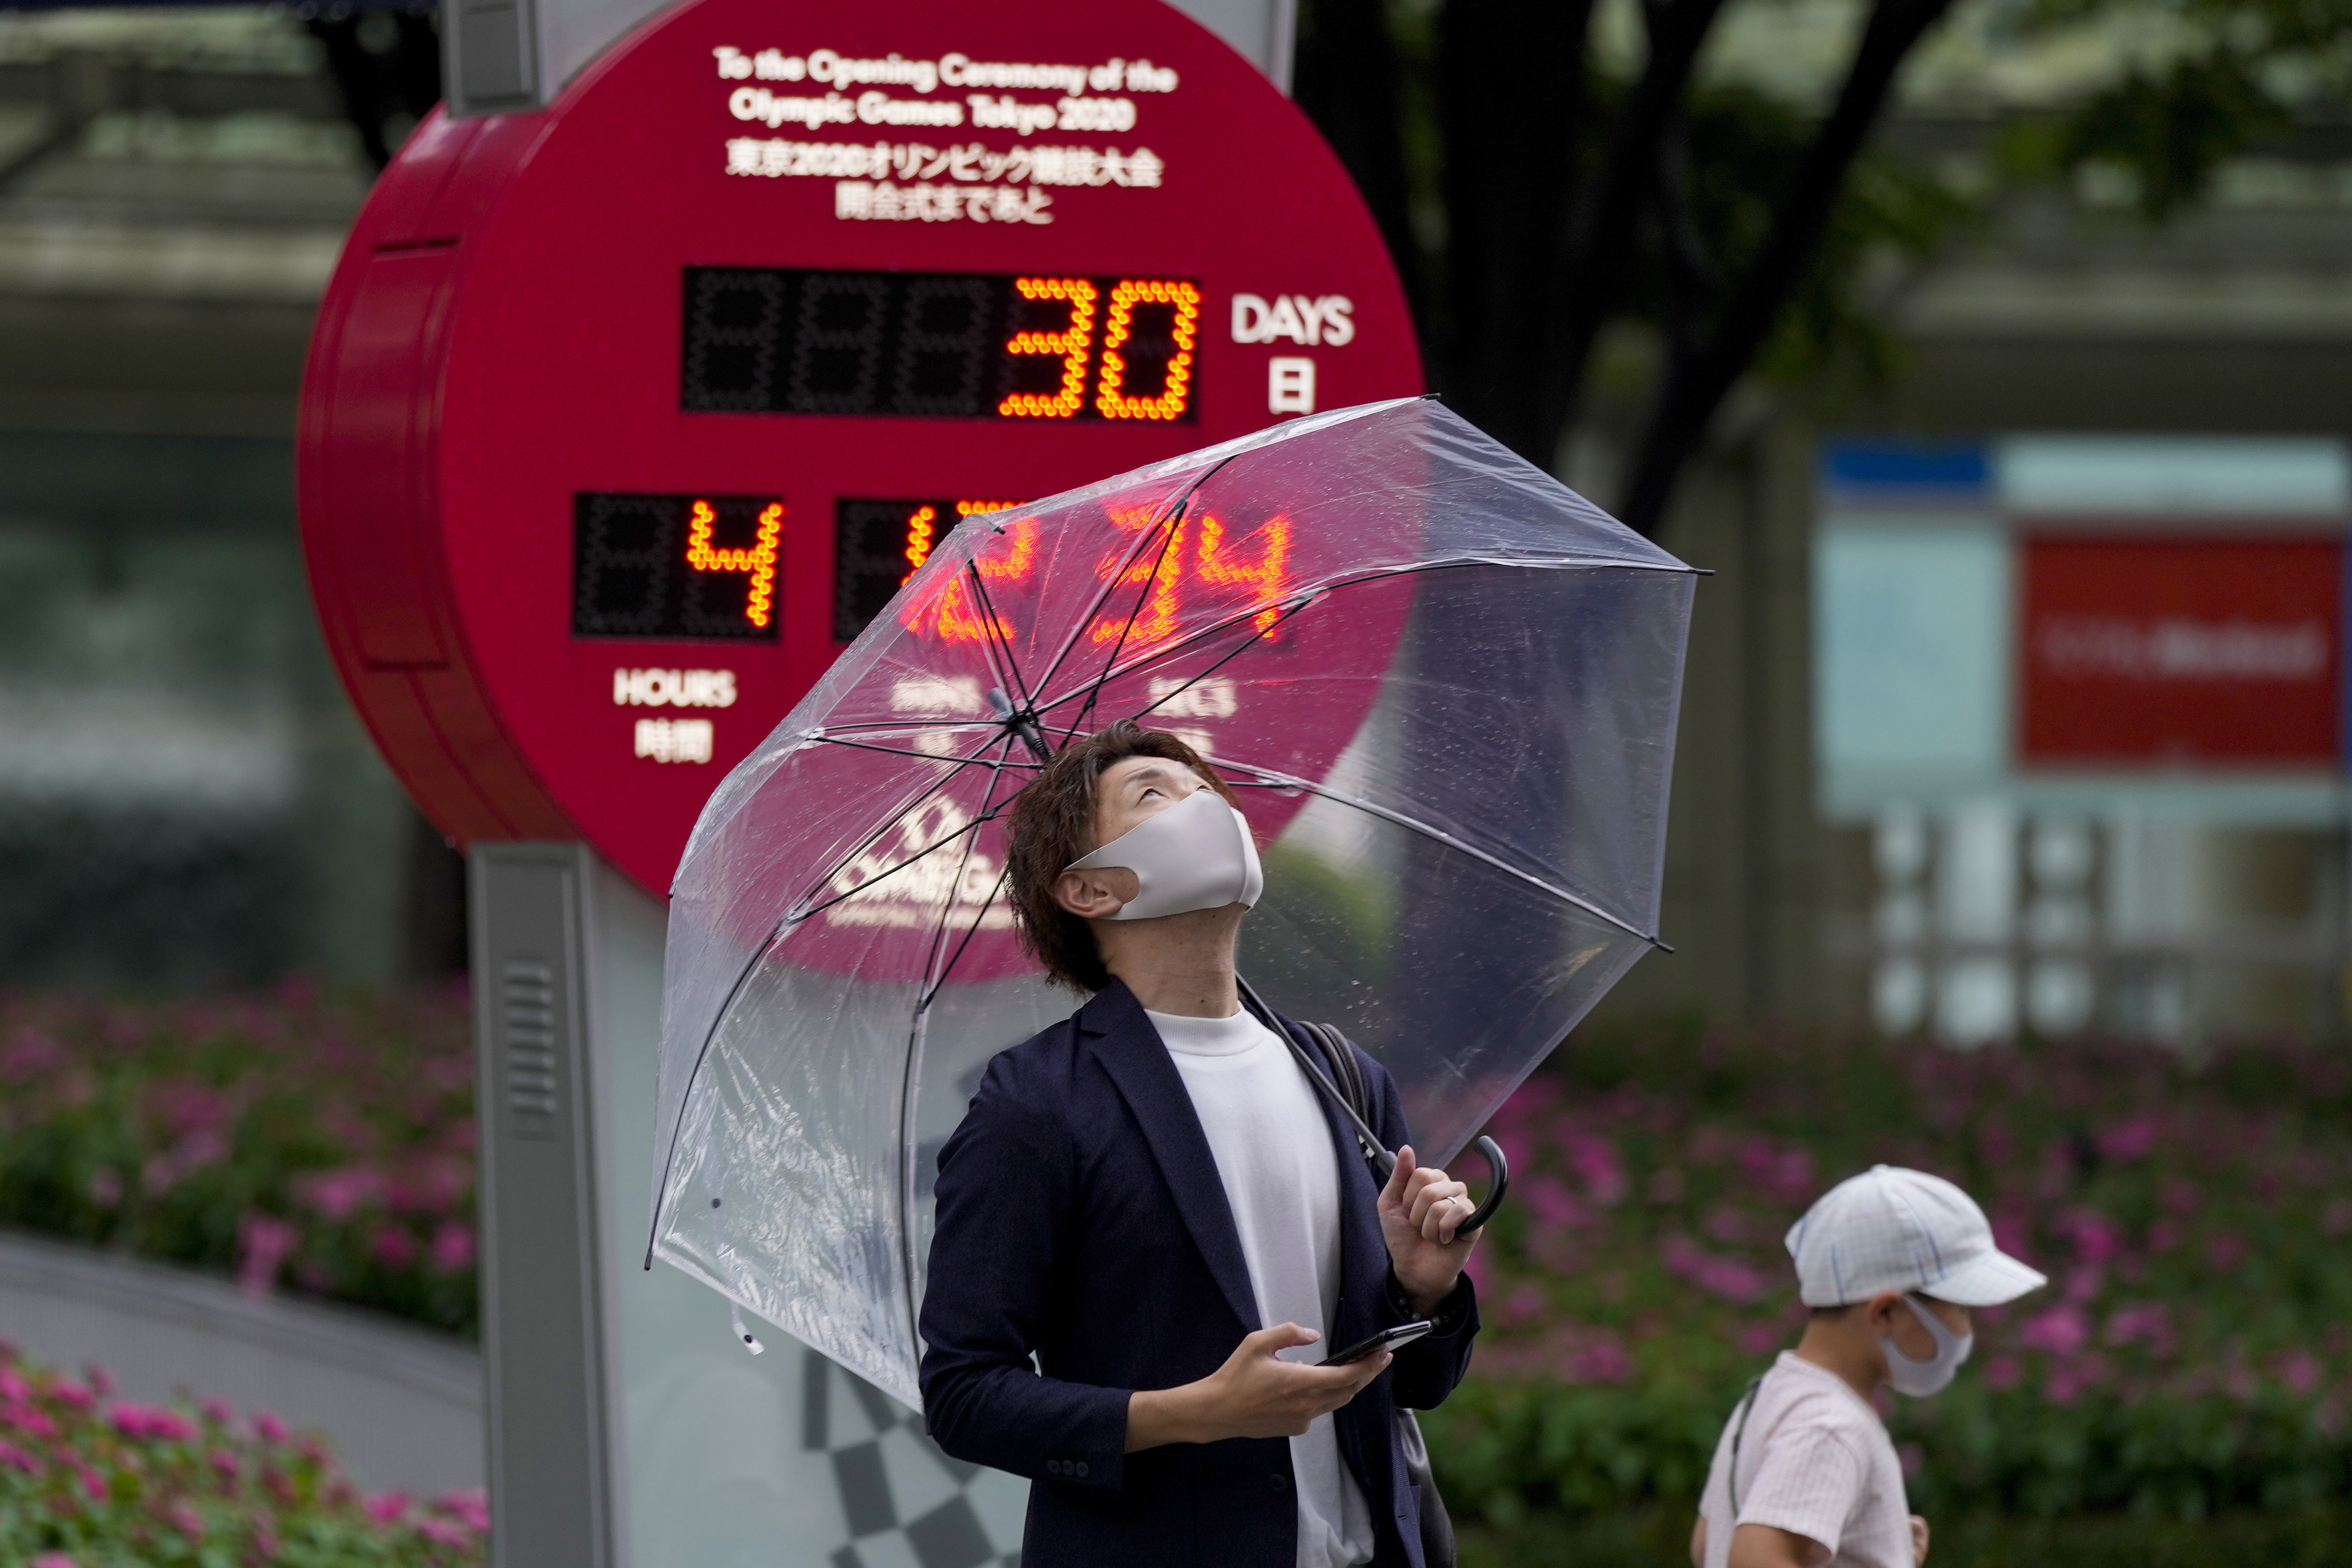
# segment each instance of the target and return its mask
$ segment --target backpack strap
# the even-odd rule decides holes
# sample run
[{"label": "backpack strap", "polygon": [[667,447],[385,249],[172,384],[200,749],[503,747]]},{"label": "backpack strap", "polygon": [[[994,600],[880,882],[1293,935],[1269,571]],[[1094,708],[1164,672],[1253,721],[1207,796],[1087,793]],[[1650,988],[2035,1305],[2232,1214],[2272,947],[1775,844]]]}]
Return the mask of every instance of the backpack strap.
[{"label": "backpack strap", "polygon": [[1749,1381],[1738,1409],[1727,1471],[1727,1482],[1732,1518],[1736,1528],[1738,1513],[1738,1500],[1737,1470],[1745,1427],[1759,1394],[1765,1375],[1759,1374]]},{"label": "backpack strap", "polygon": [[[1327,1026],[1302,1025],[1319,1048],[1311,1054],[1284,1025],[1244,977],[1236,977],[1241,1001],[1284,1043],[1317,1089],[1334,1103],[1349,1121],[1374,1176],[1376,1186],[1384,1185],[1395,1164],[1395,1156],[1382,1145],[1368,1119],[1369,1093],[1360,1065],[1338,1031]],[[1354,1084],[1352,1092],[1333,1081],[1333,1071],[1344,1072]]]},{"label": "backpack strap", "polygon": [[[1325,1023],[1305,1022],[1301,1025],[1320,1049],[1326,1070],[1343,1102],[1354,1112],[1357,1123],[1369,1124],[1372,1113],[1368,1081],[1351,1046],[1337,1028]],[[1375,1145],[1367,1140],[1360,1130],[1354,1133],[1360,1153],[1373,1171],[1376,1186],[1385,1182],[1387,1176]]]},{"label": "backpack strap", "polygon": [[[1247,982],[1236,975],[1240,1000],[1279,1037],[1317,1088],[1338,1106],[1350,1124],[1378,1186],[1384,1188],[1397,1160],[1370,1125],[1369,1084],[1355,1052],[1335,1027],[1313,1023],[1300,1026],[1319,1047],[1312,1054],[1293,1036]],[[1471,1145],[1489,1166],[1490,1181],[1487,1196],[1454,1229],[1456,1238],[1471,1233],[1486,1224],[1508,1193],[1509,1169],[1504,1151],[1491,1135],[1479,1134]]]}]

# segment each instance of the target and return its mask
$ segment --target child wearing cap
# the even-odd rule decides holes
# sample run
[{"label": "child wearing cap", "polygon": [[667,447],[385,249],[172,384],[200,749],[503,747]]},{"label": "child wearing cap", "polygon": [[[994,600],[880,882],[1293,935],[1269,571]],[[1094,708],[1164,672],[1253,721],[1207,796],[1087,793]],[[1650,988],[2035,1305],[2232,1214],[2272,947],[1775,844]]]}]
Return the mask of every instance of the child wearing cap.
[{"label": "child wearing cap", "polygon": [[1871,1400],[1880,1382],[1916,1398],[1946,1387],[1972,1348],[1970,1309],[2010,1301],[2048,1282],[2043,1275],[1999,1251],[1982,1209],[1958,1186],[1932,1175],[1881,1165],[1836,1186],[1819,1199],[1785,1238],[1811,1318],[1798,1345],[1750,1385],[1718,1442],[1692,1538],[1694,1568],[1919,1568],[1927,1553],[1927,1522],[1908,1511],[1900,1461]]}]

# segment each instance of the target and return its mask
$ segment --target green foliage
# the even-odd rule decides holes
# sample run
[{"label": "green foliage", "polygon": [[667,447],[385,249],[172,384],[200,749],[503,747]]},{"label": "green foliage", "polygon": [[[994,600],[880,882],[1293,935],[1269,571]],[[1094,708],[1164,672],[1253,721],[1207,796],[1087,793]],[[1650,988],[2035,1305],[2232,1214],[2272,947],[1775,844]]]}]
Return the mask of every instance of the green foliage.
[{"label": "green foliage", "polygon": [[2055,117],[2029,119],[2009,128],[2003,152],[2012,172],[2027,176],[2104,171],[2122,177],[2140,214],[2152,221],[2172,217],[2205,197],[2221,164],[2288,131],[2297,120],[2341,114],[2352,82],[2352,0],[2039,0],[2027,13],[2027,36],[2102,21],[2129,25],[2139,53],[2116,80]]},{"label": "green foliage", "polygon": [[1579,1040],[1506,1107],[1493,1128],[1513,1157],[1515,1191],[1476,1263],[1487,1322],[1473,1381],[1428,1420],[1441,1479],[1461,1515],[1512,1538],[1655,1508],[1687,1521],[1720,1431],[1743,1384],[1802,1329],[1781,1238],[1809,1201],[1836,1180],[1879,1160],[1932,1170],[1960,1182],[1983,1202],[2005,1246],[2053,1275],[2049,1291],[1978,1315],[1979,1350],[1958,1384],[1937,1399],[1888,1405],[1916,1507],[1935,1518],[2191,1520],[2253,1514],[2287,1521],[2352,1505],[2352,1058],[2315,1048],[2248,1043],[2196,1066],[2158,1049],[2097,1042],[1961,1055],[1925,1043],[1679,1030]]},{"label": "green foliage", "polygon": [[1874,389],[1890,382],[1901,364],[1900,346],[1886,326],[1869,281],[1891,264],[1900,271],[1923,267],[1957,238],[1981,226],[1987,215],[1982,203],[1882,150],[1860,156],[1837,203],[1815,260],[1793,292],[1758,357],[1756,371],[1784,387],[1804,385],[1845,374]]},{"label": "green foliage", "polygon": [[367,1498],[350,1486],[323,1442],[311,1434],[295,1435],[265,1411],[245,1420],[217,1401],[183,1411],[108,1403],[102,1377],[86,1383],[20,1363],[12,1352],[0,1351],[0,1562],[45,1568],[465,1568],[484,1562],[488,1515],[480,1492],[452,1493],[422,1505],[401,1494]]},{"label": "green foliage", "polygon": [[1339,868],[1314,851],[1290,843],[1278,843],[1264,852],[1266,897],[1262,908],[1284,920],[1286,934],[1302,945],[1306,956],[1346,974],[1360,975],[1381,973],[1391,942],[1394,915],[1376,879]]},{"label": "green foliage", "polygon": [[[1920,264],[1982,215],[1977,204],[1945,183],[1883,151],[1868,151],[1857,161],[1843,188],[1821,246],[1759,357],[1757,371],[1779,383],[1795,385],[1845,373],[1874,385],[1892,376],[1898,356],[1895,341],[1879,319],[1867,281],[1874,270]],[[1816,128],[1810,114],[1749,87],[1724,84],[1694,87],[1685,115],[1690,215],[1698,247],[1715,281],[1738,276],[1752,264]],[[1669,324],[1673,308],[1654,280],[1666,275],[1663,257],[1643,267],[1630,305],[1649,319]]]},{"label": "green foliage", "polygon": [[0,998],[0,1223],[239,1276],[254,1291],[288,1283],[306,1292],[398,1313],[438,1327],[471,1333],[476,1321],[472,1064],[464,998],[454,994],[324,1000],[295,986],[274,998],[131,1007],[71,997]]}]

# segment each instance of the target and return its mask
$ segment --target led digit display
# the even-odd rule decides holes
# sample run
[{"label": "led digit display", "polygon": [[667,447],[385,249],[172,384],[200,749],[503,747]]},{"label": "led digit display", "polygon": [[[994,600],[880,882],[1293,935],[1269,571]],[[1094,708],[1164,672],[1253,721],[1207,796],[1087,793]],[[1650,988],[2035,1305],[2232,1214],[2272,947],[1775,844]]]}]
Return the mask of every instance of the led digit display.
[{"label": "led digit display", "polygon": [[785,504],[775,497],[582,492],[573,496],[572,633],[578,637],[774,641],[779,634],[775,612],[779,552]]},{"label": "led digit display", "polygon": [[1190,279],[685,267],[680,406],[688,412],[1096,422],[1193,422],[1202,290]]},{"label": "led digit display", "polygon": [[1051,393],[1012,392],[998,404],[997,413],[1009,417],[1069,417],[1077,412],[1082,401],[1097,289],[1085,279],[1020,278],[1014,281],[1015,292],[1025,301],[1066,299],[1069,313],[1060,331],[1023,330],[1014,334],[1004,345],[1007,355],[1054,355],[1061,358],[1061,380]]},{"label": "led digit display", "polygon": [[844,498],[836,501],[833,636],[838,643],[852,641],[886,606],[946,534],[966,517],[1016,507],[1020,502],[999,499],[891,499]]},{"label": "led digit display", "polygon": [[[1120,281],[1112,292],[1103,347],[1097,408],[1105,418],[1180,419],[1185,416],[1200,304],[1199,291],[1189,284],[1130,279]],[[1171,313],[1166,354],[1156,356],[1147,345],[1139,322],[1155,307],[1167,307]],[[1133,396],[1129,358],[1161,360],[1157,392]]]}]

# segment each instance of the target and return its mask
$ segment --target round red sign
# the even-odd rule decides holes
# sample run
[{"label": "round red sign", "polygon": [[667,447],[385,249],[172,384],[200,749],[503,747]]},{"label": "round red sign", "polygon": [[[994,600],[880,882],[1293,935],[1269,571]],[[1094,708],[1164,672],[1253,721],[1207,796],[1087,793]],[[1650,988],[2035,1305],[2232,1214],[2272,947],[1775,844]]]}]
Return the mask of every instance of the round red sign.
[{"label": "round red sign", "polygon": [[649,890],[664,889],[703,801],[958,523],[1307,413],[1420,390],[1412,326],[1386,251],[1343,170],[1301,113],[1213,35],[1154,0],[981,11],[923,0],[806,8],[698,0],[646,24],[539,113],[425,124],[382,178],[346,246],[313,341],[301,415],[301,516],[314,587],[337,664],[384,753],[425,810],[455,840],[583,836]]}]

